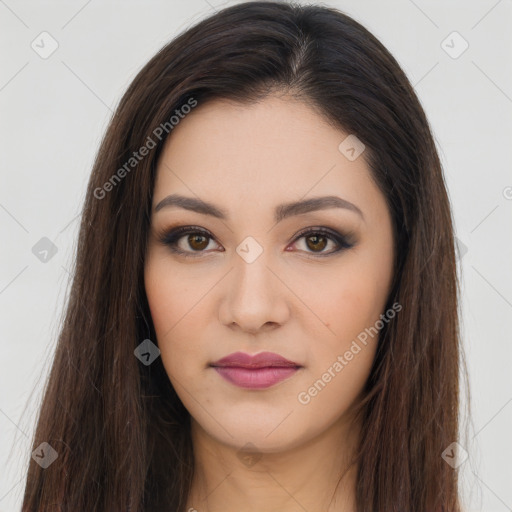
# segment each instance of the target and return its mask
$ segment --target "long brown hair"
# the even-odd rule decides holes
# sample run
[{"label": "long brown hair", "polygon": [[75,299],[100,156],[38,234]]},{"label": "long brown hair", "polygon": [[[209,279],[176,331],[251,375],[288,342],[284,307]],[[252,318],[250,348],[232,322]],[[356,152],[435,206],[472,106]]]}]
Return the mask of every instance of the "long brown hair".
[{"label": "long brown hair", "polygon": [[24,512],[184,511],[194,469],[189,415],[171,385],[160,358],[145,366],[133,352],[147,338],[157,343],[145,294],[143,274],[156,165],[167,136],[172,136],[172,117],[180,118],[194,106],[218,97],[249,104],[275,91],[284,91],[311,105],[334,126],[354,135],[367,146],[364,155],[375,181],[385,197],[392,216],[397,258],[395,276],[387,305],[402,304],[400,313],[382,329],[375,359],[358,411],[362,420],[362,440],[358,449],[357,512],[459,512],[460,506],[457,472],[440,455],[458,437],[460,350],[458,311],[459,288],[451,211],[440,162],[426,116],[413,89],[398,63],[375,37],[356,21],[332,7],[259,1],[230,6],[197,23],[161,49],[139,72],[116,108],[96,157],[83,207],[72,283],[52,366],[44,392],[31,450],[46,441],[59,455],[45,470],[31,458],[22,505]]}]

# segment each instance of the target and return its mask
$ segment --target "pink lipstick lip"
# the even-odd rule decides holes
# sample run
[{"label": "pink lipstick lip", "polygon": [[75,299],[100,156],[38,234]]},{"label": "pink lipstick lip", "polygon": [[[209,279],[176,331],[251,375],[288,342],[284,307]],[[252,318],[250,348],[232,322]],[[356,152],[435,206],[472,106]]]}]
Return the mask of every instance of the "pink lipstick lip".
[{"label": "pink lipstick lip", "polygon": [[296,368],[302,366],[277,354],[270,352],[262,352],[253,356],[243,352],[236,352],[222,358],[215,362],[210,364],[210,366],[217,367],[233,367],[251,369],[274,367],[285,368],[295,367]]},{"label": "pink lipstick lip", "polygon": [[249,354],[241,352],[235,352],[209,365],[213,368],[227,381],[239,387],[250,389],[262,389],[270,387],[290,377],[298,371],[302,366],[277,354],[269,352],[263,352],[252,356]]},{"label": "pink lipstick lip", "polygon": [[242,388],[253,389],[262,389],[270,387],[290,377],[298,371],[299,367],[270,367],[250,368],[223,366],[213,367],[223,378],[232,384]]}]

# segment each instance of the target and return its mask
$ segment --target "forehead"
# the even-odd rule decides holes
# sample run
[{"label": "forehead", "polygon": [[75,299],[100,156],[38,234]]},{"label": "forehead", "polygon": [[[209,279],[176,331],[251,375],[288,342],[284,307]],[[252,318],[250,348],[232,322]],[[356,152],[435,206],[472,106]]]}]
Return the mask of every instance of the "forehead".
[{"label": "forehead", "polygon": [[332,126],[318,113],[305,103],[290,98],[270,96],[256,103],[242,104],[224,100],[214,100],[198,106],[175,126],[168,139],[159,161],[155,190],[155,201],[160,201],[166,194],[177,193],[191,194],[223,204],[245,203],[246,207],[256,204],[276,204],[284,199],[295,199],[309,195],[337,194],[354,203],[368,202],[376,192],[363,156],[353,161],[348,160],[339,150],[339,145],[349,134]]},{"label": "forehead", "polygon": [[[287,162],[295,163],[299,160],[306,164],[315,164],[321,152],[326,159],[335,154],[340,140],[344,134],[330,126],[323,118],[304,103],[288,98],[270,96],[258,102],[250,104],[241,104],[222,99],[214,100],[198,106],[175,127],[167,141],[164,152],[175,161],[186,159],[188,163],[213,161],[222,165],[215,165],[216,169],[234,167],[242,161],[247,168],[256,168],[258,164],[266,163],[274,167],[280,164],[287,170]],[[189,152],[192,147],[198,151]]]}]

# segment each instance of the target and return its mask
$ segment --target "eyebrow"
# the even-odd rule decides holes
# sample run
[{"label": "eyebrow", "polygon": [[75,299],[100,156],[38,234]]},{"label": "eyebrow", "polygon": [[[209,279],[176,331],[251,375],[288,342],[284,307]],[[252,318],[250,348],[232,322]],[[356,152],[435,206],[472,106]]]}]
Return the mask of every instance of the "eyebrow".
[{"label": "eyebrow", "polygon": [[[289,217],[307,213],[314,211],[335,208],[343,208],[355,212],[364,220],[363,212],[354,204],[337,196],[323,196],[299,201],[286,203],[276,206],[274,213],[274,220],[277,223]],[[188,197],[177,194],[172,194],[161,200],[154,208],[155,213],[167,207],[179,207],[205,215],[209,215],[221,219],[226,220],[230,217],[227,211],[211,203],[196,198]]]}]

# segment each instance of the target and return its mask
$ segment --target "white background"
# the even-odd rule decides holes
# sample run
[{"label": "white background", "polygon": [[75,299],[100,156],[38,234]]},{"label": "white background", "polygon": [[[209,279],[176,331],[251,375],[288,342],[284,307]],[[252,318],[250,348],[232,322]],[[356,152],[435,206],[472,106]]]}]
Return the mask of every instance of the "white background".
[{"label": "white background", "polygon": [[[44,1],[0,0],[0,122],[0,226],[2,236],[0,278],[0,440],[0,512],[20,510],[26,469],[38,404],[55,346],[77,232],[79,215],[92,163],[112,111],[139,69],[170,39],[199,19],[234,2],[196,0],[162,1]],[[512,319],[512,174],[511,170],[512,100],[511,46],[512,6],[510,0],[452,1],[401,0],[326,1],[362,23],[393,53],[413,84],[430,121],[441,156],[462,251],[459,263],[463,289],[462,318],[463,341],[470,374],[472,417],[468,425],[470,436],[464,447],[470,455],[461,468],[467,511],[503,512],[512,510],[512,375],[512,338],[506,321]],[[58,42],[58,48],[48,59],[42,59],[30,45],[45,30]],[[470,45],[456,60],[447,54],[440,43],[456,30]],[[43,237],[49,237],[59,250],[46,264],[34,256],[32,248]],[[460,41],[449,43],[457,49]]]}]

